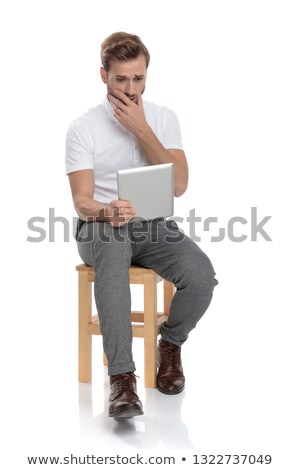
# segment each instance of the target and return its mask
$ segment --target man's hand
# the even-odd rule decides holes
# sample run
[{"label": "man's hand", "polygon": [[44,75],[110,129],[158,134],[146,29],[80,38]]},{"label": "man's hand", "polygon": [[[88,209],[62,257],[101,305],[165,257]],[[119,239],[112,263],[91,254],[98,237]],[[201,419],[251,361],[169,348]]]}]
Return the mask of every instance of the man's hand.
[{"label": "man's hand", "polygon": [[133,218],[136,214],[136,210],[132,206],[131,202],[126,200],[113,200],[105,209],[105,219],[114,227],[119,227],[124,225],[129,222],[129,220]]},{"label": "man's hand", "polygon": [[138,104],[137,104],[126,96],[124,93],[118,90],[114,90],[113,93],[108,95],[108,98],[112,105],[112,112],[115,117],[125,128],[133,133],[138,136],[143,130],[148,128],[144,112],[143,104],[141,96],[138,97]]}]

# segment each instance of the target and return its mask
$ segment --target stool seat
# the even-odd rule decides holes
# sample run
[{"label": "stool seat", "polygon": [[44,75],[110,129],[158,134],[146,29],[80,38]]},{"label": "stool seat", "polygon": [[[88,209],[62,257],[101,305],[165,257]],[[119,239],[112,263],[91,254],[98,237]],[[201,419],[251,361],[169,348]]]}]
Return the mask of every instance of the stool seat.
[{"label": "stool seat", "polygon": [[[168,319],[170,305],[175,291],[174,285],[170,282],[165,280],[152,270],[138,265],[131,265],[129,269],[129,280],[130,284],[144,284],[144,311],[131,311],[132,332],[134,337],[140,337],[144,338],[144,351],[145,387],[156,388],[157,358],[157,335],[159,334],[161,325]],[[78,302],[79,324],[79,366],[79,382],[90,382],[92,378],[92,335],[101,335],[98,313],[92,316],[92,284],[95,280],[95,273],[94,268],[85,264],[80,264],[75,267],[78,272]],[[163,288],[164,294],[164,312],[157,312],[157,285],[161,280],[164,284]],[[104,364],[107,365],[107,360],[104,353]]]}]

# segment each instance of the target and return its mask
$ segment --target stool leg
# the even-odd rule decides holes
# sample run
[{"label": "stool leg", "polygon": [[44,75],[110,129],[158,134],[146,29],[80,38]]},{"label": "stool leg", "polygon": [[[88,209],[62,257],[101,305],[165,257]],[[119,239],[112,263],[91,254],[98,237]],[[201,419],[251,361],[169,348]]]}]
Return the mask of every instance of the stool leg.
[{"label": "stool leg", "polygon": [[145,274],[144,277],[144,364],[145,388],[156,388],[157,364],[157,287],[156,276],[152,274]]},{"label": "stool leg", "polygon": [[175,292],[175,287],[172,282],[166,281],[168,280],[163,280],[164,300],[164,314],[168,316],[169,315],[171,302]]},{"label": "stool leg", "polygon": [[103,354],[103,364],[104,366],[108,366],[108,360],[106,355],[104,351]]},{"label": "stool leg", "polygon": [[79,342],[78,347],[78,368],[79,382],[90,382],[92,377],[92,338],[88,328],[91,321],[92,313],[92,296],[91,283],[88,279],[88,273],[84,272],[79,272],[79,280],[78,291],[79,295],[78,302],[78,311],[79,315],[78,330],[78,338]]}]

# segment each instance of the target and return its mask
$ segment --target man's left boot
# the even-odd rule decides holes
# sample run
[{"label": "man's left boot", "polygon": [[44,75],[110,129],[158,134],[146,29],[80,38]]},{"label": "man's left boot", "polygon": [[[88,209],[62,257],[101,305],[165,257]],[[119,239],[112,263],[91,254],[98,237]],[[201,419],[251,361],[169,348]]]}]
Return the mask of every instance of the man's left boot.
[{"label": "man's left boot", "polygon": [[177,346],[160,338],[158,348],[158,366],[159,368],[157,376],[157,387],[160,392],[171,395],[178,394],[184,390],[185,382],[185,377],[184,377],[181,359],[181,347]]}]

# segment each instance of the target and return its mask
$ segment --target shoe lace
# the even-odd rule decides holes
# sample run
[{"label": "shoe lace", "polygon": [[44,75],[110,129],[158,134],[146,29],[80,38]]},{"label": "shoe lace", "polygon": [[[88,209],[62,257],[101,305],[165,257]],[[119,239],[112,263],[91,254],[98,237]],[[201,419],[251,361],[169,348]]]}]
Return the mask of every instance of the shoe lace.
[{"label": "shoe lace", "polygon": [[180,349],[170,343],[164,343],[161,351],[162,357],[163,362],[164,362],[169,366],[173,366],[175,367],[179,360],[179,356],[178,356]]},{"label": "shoe lace", "polygon": [[134,378],[137,377],[133,372],[129,373],[123,373],[118,375],[118,379],[116,381],[117,392],[118,394],[123,392],[127,390],[129,390],[133,393],[135,393],[135,382]]}]

